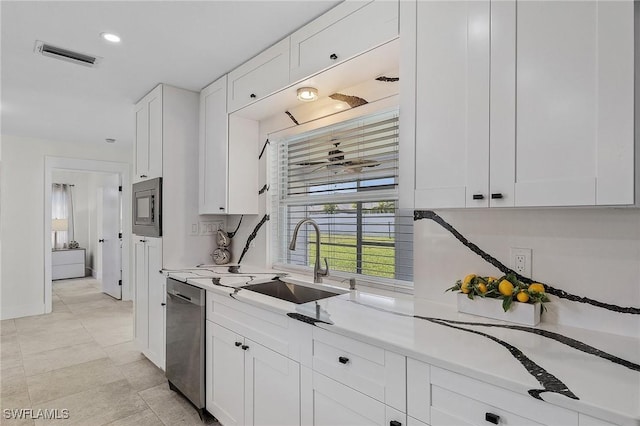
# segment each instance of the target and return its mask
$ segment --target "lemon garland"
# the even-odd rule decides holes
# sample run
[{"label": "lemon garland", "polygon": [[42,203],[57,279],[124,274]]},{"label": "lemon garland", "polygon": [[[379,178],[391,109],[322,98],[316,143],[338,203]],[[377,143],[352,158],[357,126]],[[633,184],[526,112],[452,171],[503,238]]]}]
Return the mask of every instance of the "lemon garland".
[{"label": "lemon garland", "polygon": [[477,296],[484,298],[493,298],[502,299],[502,306],[505,312],[509,310],[514,301],[533,304],[537,303],[541,303],[541,312],[546,310],[544,303],[549,301],[543,284],[535,283],[528,285],[516,278],[515,274],[508,274],[499,278],[478,276],[474,274],[469,274],[462,280],[458,280],[455,285],[445,291],[459,291],[467,295],[470,300]]}]

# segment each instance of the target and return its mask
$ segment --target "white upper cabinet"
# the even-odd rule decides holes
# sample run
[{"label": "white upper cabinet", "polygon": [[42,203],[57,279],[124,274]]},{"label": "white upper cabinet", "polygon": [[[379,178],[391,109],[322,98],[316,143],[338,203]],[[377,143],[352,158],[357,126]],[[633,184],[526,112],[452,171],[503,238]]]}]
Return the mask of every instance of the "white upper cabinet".
[{"label": "white upper cabinet", "polygon": [[552,2],[524,1],[496,2],[492,6],[492,48],[491,105],[492,109],[491,168],[491,192],[511,191],[514,195],[509,205],[524,206],[619,205],[634,204],[634,6],[631,0],[622,1]]},{"label": "white upper cabinet", "polygon": [[258,209],[258,121],[227,115],[227,76],[223,76],[200,92],[199,183],[199,214],[258,214]]},{"label": "white upper cabinet", "polygon": [[244,106],[281,89],[289,84],[289,37],[272,46],[232,71],[228,75],[228,112],[236,111]]},{"label": "white upper cabinet", "polygon": [[399,29],[398,20],[399,1],[345,1],[291,35],[291,70],[290,81],[294,82],[305,78],[323,69],[354,56],[378,45],[397,37]]},{"label": "white upper cabinet", "polygon": [[467,206],[488,207],[489,142],[489,1],[417,1],[416,95],[415,200],[417,208],[463,207]]},{"label": "white upper cabinet", "polygon": [[[634,13],[632,0],[619,1],[561,2],[517,1],[417,2],[416,49],[416,113],[414,202],[416,208],[628,205],[634,203]],[[411,89],[411,83],[404,82],[404,90]]]},{"label": "white upper cabinet", "polygon": [[228,134],[227,115],[227,76],[225,75],[201,91],[200,96],[199,174],[199,214],[217,214],[226,212],[227,203],[226,199],[227,177]]},{"label": "white upper cabinet", "polygon": [[162,85],[159,85],[149,93],[136,104],[135,109],[135,123],[136,127],[134,155],[134,165],[135,169],[133,179],[134,182],[145,180],[162,176],[162,146],[163,142],[162,101]]}]

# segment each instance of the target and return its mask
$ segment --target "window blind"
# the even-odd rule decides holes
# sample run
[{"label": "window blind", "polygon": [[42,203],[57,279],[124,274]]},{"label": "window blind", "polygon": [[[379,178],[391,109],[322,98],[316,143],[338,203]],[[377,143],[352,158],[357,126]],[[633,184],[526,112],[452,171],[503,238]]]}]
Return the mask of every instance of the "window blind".
[{"label": "window blind", "polygon": [[296,251],[288,251],[288,245],[295,226],[303,218],[310,218],[317,222],[321,232],[321,258],[327,257],[330,271],[340,271],[346,274],[358,274],[385,280],[412,281],[413,219],[412,211],[402,211],[396,207],[398,179],[398,144],[399,130],[397,110],[348,121],[276,142],[271,181],[273,241],[272,251],[274,263],[306,267],[312,267],[315,259],[315,231],[310,225],[299,230]]}]

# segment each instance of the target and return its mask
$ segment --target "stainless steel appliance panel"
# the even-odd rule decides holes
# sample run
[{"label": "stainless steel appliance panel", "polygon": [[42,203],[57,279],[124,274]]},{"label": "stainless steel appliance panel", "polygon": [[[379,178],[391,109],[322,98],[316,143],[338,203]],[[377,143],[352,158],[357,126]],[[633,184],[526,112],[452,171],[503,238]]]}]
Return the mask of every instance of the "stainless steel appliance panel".
[{"label": "stainless steel appliance panel", "polygon": [[158,237],[162,237],[162,178],[151,179],[133,184],[132,193],[132,211],[133,215],[132,220],[132,229],[134,234],[141,236]]},{"label": "stainless steel appliance panel", "polygon": [[201,413],[205,406],[205,314],[205,291],[193,286],[168,277],[167,282],[166,341],[166,376],[171,386],[177,388]]}]

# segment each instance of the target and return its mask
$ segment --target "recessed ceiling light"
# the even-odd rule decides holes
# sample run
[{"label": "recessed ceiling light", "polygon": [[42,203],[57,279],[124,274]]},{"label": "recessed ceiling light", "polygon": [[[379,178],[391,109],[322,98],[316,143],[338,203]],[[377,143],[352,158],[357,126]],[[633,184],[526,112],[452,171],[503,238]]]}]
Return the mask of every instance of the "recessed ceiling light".
[{"label": "recessed ceiling light", "polygon": [[104,140],[108,143],[115,143],[116,141],[116,139],[111,138],[107,138]]},{"label": "recessed ceiling light", "polygon": [[297,98],[301,101],[309,102],[318,99],[318,91],[316,88],[310,87],[303,87],[298,89],[297,90]]},{"label": "recessed ceiling light", "polygon": [[118,35],[111,33],[104,32],[99,35],[105,40],[114,43],[118,43],[122,40],[121,39]]}]

